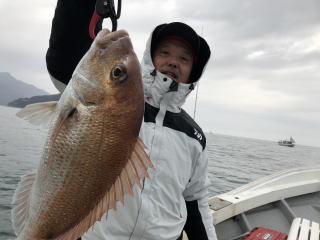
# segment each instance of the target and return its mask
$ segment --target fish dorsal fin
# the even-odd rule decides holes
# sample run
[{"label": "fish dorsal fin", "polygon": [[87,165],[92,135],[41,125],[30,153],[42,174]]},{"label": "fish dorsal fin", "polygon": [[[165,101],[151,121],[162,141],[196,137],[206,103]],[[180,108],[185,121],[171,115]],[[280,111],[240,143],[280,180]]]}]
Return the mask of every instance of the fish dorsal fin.
[{"label": "fish dorsal fin", "polygon": [[52,102],[38,103],[28,105],[21,110],[16,114],[17,116],[26,120],[32,124],[35,125],[41,125],[48,126],[50,122],[54,115],[56,109],[57,103],[57,101],[50,101]]},{"label": "fish dorsal fin", "polygon": [[117,200],[124,203],[124,194],[129,194],[134,197],[133,189],[133,185],[137,184],[141,190],[142,186],[140,180],[144,177],[149,177],[148,171],[147,173],[148,168],[154,168],[152,163],[145,151],[145,146],[140,138],[138,138],[135,147],[129,160],[126,166],[122,171],[119,177],[114,185],[114,192],[112,191],[114,195],[111,199],[112,201],[109,203],[111,204],[110,209],[115,209]]},{"label": "fish dorsal fin", "polygon": [[12,206],[13,204],[11,215],[12,213],[12,219],[14,231],[18,236],[24,227],[25,221],[27,217],[29,204],[30,194],[32,187],[36,177],[36,173],[31,173],[25,175],[21,177],[21,181],[18,185],[13,197]]},{"label": "fish dorsal fin", "polygon": [[146,153],[144,149],[146,148],[141,139],[138,138],[131,156],[127,164],[119,176],[106,194],[95,207],[79,224],[62,235],[58,236],[55,240],[59,240],[76,239],[82,236],[96,221],[100,221],[103,215],[106,214],[107,215],[109,209],[116,209],[116,202],[120,201],[124,204],[124,195],[127,194],[134,196],[133,188],[134,184],[137,184],[141,190],[142,186],[140,180],[144,177],[149,177],[147,170],[152,167],[153,169],[153,164]]}]

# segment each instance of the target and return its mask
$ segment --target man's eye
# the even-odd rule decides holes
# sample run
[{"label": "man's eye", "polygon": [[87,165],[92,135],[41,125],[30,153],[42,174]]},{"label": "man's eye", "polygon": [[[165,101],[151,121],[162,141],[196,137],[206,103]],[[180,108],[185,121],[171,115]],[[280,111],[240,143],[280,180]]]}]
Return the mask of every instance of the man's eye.
[{"label": "man's eye", "polygon": [[167,55],[169,54],[169,52],[164,50],[160,52],[162,53],[160,54]]},{"label": "man's eye", "polygon": [[185,57],[181,57],[181,60],[184,62],[188,62],[189,60],[189,58]]}]

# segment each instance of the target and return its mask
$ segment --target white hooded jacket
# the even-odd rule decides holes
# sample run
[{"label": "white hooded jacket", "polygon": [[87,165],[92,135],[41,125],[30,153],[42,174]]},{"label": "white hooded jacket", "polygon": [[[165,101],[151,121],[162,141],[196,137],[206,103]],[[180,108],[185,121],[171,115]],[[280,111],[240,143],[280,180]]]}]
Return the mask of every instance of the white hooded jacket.
[{"label": "white hooded jacket", "polygon": [[[148,148],[147,152],[154,165],[155,169],[149,169],[150,178],[142,179],[143,188],[134,187],[135,197],[125,196],[124,205],[117,203],[117,210],[109,210],[107,217],[103,217],[101,221],[96,223],[81,239],[88,240],[176,240],[180,235],[184,227],[195,231],[196,239],[216,239],[215,231],[212,222],[211,212],[208,207],[207,184],[207,166],[208,162],[206,150],[206,139],[201,129],[181,107],[196,83],[186,84],[176,82],[154,69],[150,53],[151,37],[150,38],[141,64],[145,95],[145,109],[144,120],[140,132],[140,137]],[[191,220],[187,222],[187,212]]]}]

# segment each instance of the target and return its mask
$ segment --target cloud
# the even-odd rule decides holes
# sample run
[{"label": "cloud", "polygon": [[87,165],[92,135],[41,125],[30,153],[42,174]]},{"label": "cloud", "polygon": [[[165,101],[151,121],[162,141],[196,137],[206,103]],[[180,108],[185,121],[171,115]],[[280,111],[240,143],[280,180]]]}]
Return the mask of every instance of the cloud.
[{"label": "cloud", "polygon": [[51,21],[53,16],[55,3],[51,2],[36,0],[29,1],[28,4],[20,0],[16,1],[10,1],[0,0],[0,17],[1,15],[0,28],[3,34],[2,33],[0,40],[0,49],[1,53],[0,62],[0,71],[13,73],[11,74],[17,78],[37,86],[38,87],[50,92],[56,92],[46,71],[45,60],[45,55],[48,44],[49,34],[50,36]]},{"label": "cloud", "polygon": [[265,56],[266,55],[265,51],[259,50],[255,50],[257,51],[253,51],[253,52],[248,54],[247,57],[248,60],[256,60]]},{"label": "cloud", "polygon": [[[312,139],[319,139],[319,111],[320,73],[319,69],[320,61],[320,0],[268,0],[248,0],[244,1],[234,0],[223,1],[219,0],[167,0],[163,1],[151,0],[131,0],[122,2],[122,14],[117,27],[126,29],[130,34],[137,56],[141,58],[150,33],[156,25],[166,22],[183,21],[190,25],[207,40],[213,52],[200,84],[198,99],[197,119],[207,129],[232,135],[249,136],[273,139],[280,135],[289,134],[297,131],[304,141],[310,143]],[[30,0],[27,4],[21,0],[12,1],[0,0],[0,27],[2,34],[0,40],[0,71],[9,71],[16,77],[50,92],[56,92],[48,76],[45,63],[45,58],[56,1]],[[185,107],[193,114],[195,95],[193,92]],[[104,27],[111,27],[110,20],[104,20]]]}]

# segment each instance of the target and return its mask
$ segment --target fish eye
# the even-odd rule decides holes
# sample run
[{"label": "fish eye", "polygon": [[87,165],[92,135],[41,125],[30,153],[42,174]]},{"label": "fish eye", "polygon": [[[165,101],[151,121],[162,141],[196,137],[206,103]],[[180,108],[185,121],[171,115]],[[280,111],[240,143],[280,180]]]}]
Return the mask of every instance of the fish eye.
[{"label": "fish eye", "polygon": [[112,68],[110,75],[111,80],[116,81],[123,81],[127,79],[127,71],[126,67],[122,64],[119,64]]}]

